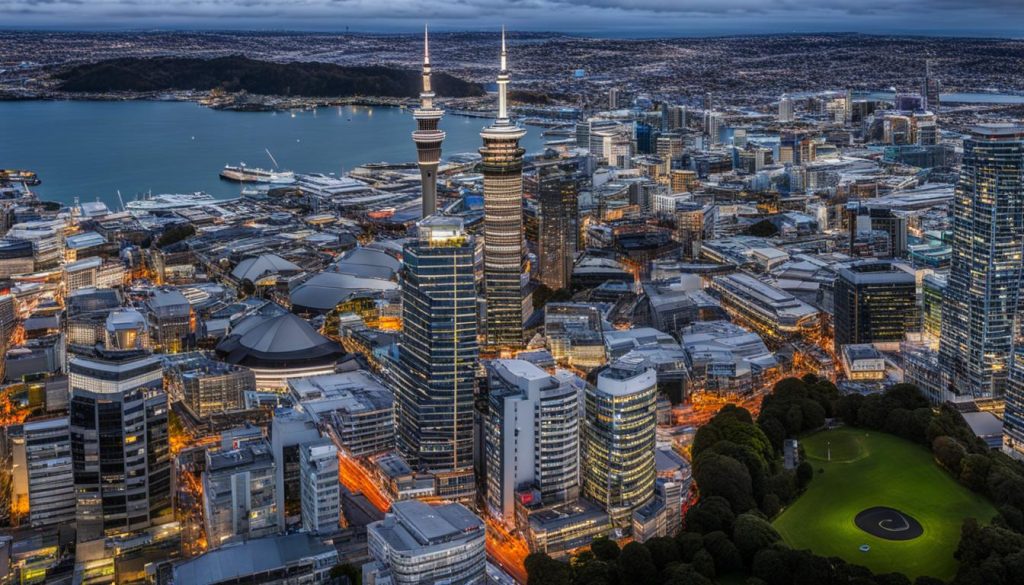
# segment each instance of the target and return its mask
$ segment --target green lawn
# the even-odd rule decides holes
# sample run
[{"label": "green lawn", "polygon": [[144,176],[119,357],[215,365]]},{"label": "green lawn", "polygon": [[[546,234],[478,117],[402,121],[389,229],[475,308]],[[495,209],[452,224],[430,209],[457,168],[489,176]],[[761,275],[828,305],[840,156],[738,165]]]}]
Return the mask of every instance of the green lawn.
[{"label": "green lawn", "polygon": [[[972,516],[987,524],[997,512],[989,502],[960,485],[934,462],[929,451],[923,447],[887,434],[847,428],[819,432],[801,440],[808,460],[815,468],[815,476],[806,492],[780,514],[773,524],[789,546],[799,549],[809,549],[822,556],[836,556],[879,572],[902,572],[912,579],[923,574],[948,580],[956,573],[957,561],[952,557],[959,541],[962,519]],[[925,530],[921,537],[907,541],[892,541],[875,537],[855,527],[854,518],[860,511],[875,506],[895,508],[917,519]],[[865,553],[858,550],[863,543],[872,547]],[[831,445],[831,462],[825,457]]]}]

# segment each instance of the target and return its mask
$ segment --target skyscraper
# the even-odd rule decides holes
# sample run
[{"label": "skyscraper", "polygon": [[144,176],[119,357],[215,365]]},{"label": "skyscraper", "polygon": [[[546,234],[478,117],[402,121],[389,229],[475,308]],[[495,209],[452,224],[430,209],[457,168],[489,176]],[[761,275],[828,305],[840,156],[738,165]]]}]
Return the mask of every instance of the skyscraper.
[{"label": "skyscraper", "polygon": [[474,496],[473,457],[473,412],[475,373],[478,355],[477,324],[477,302],[473,270],[474,246],[459,218],[433,216],[420,221],[418,238],[405,246],[403,255],[405,267],[402,288],[403,329],[397,362],[392,367],[396,379],[397,443],[399,450],[414,468],[433,473],[437,479],[438,495],[453,499]]},{"label": "skyscraper", "polygon": [[168,401],[162,387],[162,368],[159,358],[139,352],[103,353],[93,356],[74,357],[69,364],[71,450],[75,491],[77,496],[76,519],[78,540],[82,542],[148,527],[170,519],[171,508],[170,459],[168,440]]},{"label": "skyscraper", "polygon": [[578,492],[579,421],[582,381],[566,370],[558,370],[553,376],[530,362],[520,360],[494,360],[489,363],[489,407],[486,425],[485,453],[487,469],[487,506],[492,515],[509,525],[514,524],[516,493],[535,489],[545,506],[576,499]]},{"label": "skyscraper", "polygon": [[783,94],[779,102],[778,119],[779,122],[792,122],[794,119],[794,108],[792,99],[787,94]]},{"label": "skyscraper", "polygon": [[1022,264],[1021,251],[1024,246],[1024,128],[1008,125],[987,124],[975,127],[964,141],[963,163],[954,198],[952,256],[950,274],[943,301],[940,348],[940,360],[949,378],[949,388],[953,393],[978,397],[1002,397],[1006,387],[1010,354],[1017,334],[1015,320],[1020,302],[1020,288],[1022,284]]},{"label": "skyscraper", "polygon": [[656,474],[655,462],[657,377],[655,370],[635,361],[628,361],[624,358],[612,364],[598,375],[596,386],[587,388],[585,395],[585,419],[582,437],[582,486],[584,495],[601,505],[609,514],[616,525],[623,527],[628,525],[632,511],[644,505],[654,497]]},{"label": "skyscraper", "polygon": [[937,114],[940,107],[940,97],[941,85],[937,79],[932,78],[930,70],[930,61],[926,60],[925,65],[925,76],[922,83],[922,89],[921,93],[924,103],[924,109]]},{"label": "skyscraper", "polygon": [[575,258],[578,235],[578,182],[573,175],[559,168],[546,168],[541,170],[539,185],[540,215],[539,240],[539,280],[554,291],[568,286]]},{"label": "skyscraper", "polygon": [[433,101],[435,96],[431,86],[431,67],[429,59],[428,33],[425,27],[424,38],[424,55],[422,77],[423,86],[420,94],[421,106],[413,112],[418,128],[411,134],[416,146],[422,184],[422,208],[423,218],[436,212],[436,197],[437,173],[441,152],[441,146],[446,134],[437,127],[443,115],[443,111],[435,107]]},{"label": "skyscraper", "polygon": [[487,345],[492,348],[519,348],[523,342],[522,276],[523,272],[523,218],[522,207],[523,185],[522,174],[524,149],[519,146],[519,141],[527,132],[510,120],[507,107],[507,87],[509,80],[504,29],[502,35],[501,65],[497,80],[499,99],[498,116],[494,123],[480,132],[484,145],[480,150],[484,180],[484,283],[486,306],[486,333]]},{"label": "skyscraper", "polygon": [[337,448],[328,438],[300,445],[300,459],[301,513],[303,530],[323,534],[330,534],[339,530],[340,508],[340,488],[338,470],[339,466]]},{"label": "skyscraper", "polygon": [[848,264],[839,268],[834,290],[834,307],[835,351],[840,352],[843,345],[902,341],[908,331],[918,330],[920,326],[916,289],[916,278],[913,273],[890,261],[867,260]]}]

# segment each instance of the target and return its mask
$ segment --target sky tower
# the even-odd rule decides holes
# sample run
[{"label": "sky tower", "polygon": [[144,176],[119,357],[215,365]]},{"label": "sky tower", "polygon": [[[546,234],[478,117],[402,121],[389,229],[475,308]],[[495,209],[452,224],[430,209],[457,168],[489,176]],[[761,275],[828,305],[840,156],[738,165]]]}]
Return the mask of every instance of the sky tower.
[{"label": "sky tower", "polygon": [[523,216],[522,207],[523,185],[522,173],[524,149],[519,146],[519,141],[527,132],[509,120],[507,104],[507,88],[509,80],[505,34],[503,27],[500,69],[497,79],[499,104],[497,119],[480,133],[484,144],[480,150],[484,180],[484,282],[487,320],[486,327],[487,347],[494,349],[514,349],[522,346],[523,340],[522,276],[523,272]]},{"label": "sky tower", "polygon": [[444,111],[435,107],[433,101],[435,96],[431,86],[431,67],[429,57],[428,31],[425,25],[424,38],[424,55],[422,73],[422,90],[420,94],[420,107],[413,112],[418,127],[411,135],[416,146],[422,183],[422,213],[424,218],[436,212],[437,173],[441,152],[441,146],[446,134],[437,127]]}]

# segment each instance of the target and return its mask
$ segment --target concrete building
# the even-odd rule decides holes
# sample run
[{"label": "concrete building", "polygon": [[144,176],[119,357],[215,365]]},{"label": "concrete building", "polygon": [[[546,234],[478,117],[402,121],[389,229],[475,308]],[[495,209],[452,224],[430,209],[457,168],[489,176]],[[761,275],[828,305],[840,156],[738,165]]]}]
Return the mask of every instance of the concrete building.
[{"label": "concrete building", "polygon": [[325,544],[316,536],[306,533],[295,533],[285,535],[266,537],[228,545],[174,565],[171,574],[172,583],[195,585],[235,585],[241,583],[258,583],[262,585],[322,584],[330,582],[330,570],[339,563],[338,553],[333,545]]},{"label": "concrete building", "polygon": [[328,439],[303,443],[300,447],[300,481],[302,526],[303,530],[321,534],[330,534],[338,531],[341,511],[340,498],[340,486],[338,466],[338,454],[335,445]]},{"label": "concrete building", "polygon": [[515,500],[517,493],[537,489],[545,506],[573,500],[578,496],[579,418],[583,382],[566,370],[558,370],[553,376],[527,361],[501,359],[489,363],[489,405],[486,425],[485,454],[487,470],[487,503],[491,515],[510,526],[515,524]]},{"label": "concrete building", "polygon": [[207,452],[203,483],[204,514],[207,540],[212,549],[234,540],[245,540],[270,535],[279,530],[275,491],[275,465],[270,444],[264,439],[244,441],[241,445],[224,444],[220,450]]},{"label": "concrete building", "polygon": [[317,441],[322,437],[314,420],[306,411],[288,408],[278,408],[274,413],[271,424],[270,440],[275,464],[275,494],[278,525],[284,529],[290,526],[297,525],[301,522],[301,444]]},{"label": "concrete building", "polygon": [[415,585],[432,584],[461,585],[485,583],[485,534],[484,523],[464,506],[458,503],[431,505],[415,500],[394,503],[385,519],[368,525],[368,545],[373,561],[363,567],[363,580],[369,585]]},{"label": "concrete building", "polygon": [[191,307],[188,301],[182,293],[173,289],[157,289],[146,302],[145,306],[150,325],[150,334],[154,347],[166,353],[176,353],[181,351],[191,344],[190,338],[194,332]]},{"label": "concrete building", "polygon": [[362,370],[356,370],[288,380],[289,392],[296,402],[320,424],[328,428],[336,437],[341,448],[354,457],[366,457],[393,449],[395,445],[394,402],[393,393],[371,374]]},{"label": "concrete building", "polygon": [[69,421],[67,417],[30,421],[19,425],[13,425],[7,429],[7,443],[12,463],[11,496],[11,508],[16,511],[28,511],[27,522],[32,527],[50,526],[68,522],[74,522],[76,501],[73,478]]}]

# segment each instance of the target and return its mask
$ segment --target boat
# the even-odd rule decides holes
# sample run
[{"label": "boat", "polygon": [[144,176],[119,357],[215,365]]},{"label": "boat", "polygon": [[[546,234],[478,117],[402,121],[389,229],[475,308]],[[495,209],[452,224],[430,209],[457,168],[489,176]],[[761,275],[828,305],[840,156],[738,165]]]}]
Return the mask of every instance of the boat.
[{"label": "boat", "polygon": [[184,194],[167,194],[149,195],[142,199],[127,202],[124,206],[127,211],[153,211],[181,209],[196,207],[215,203],[219,200],[208,194],[203,192]]},{"label": "boat", "polygon": [[238,166],[226,165],[220,173],[220,177],[225,180],[243,183],[257,183],[288,184],[294,182],[294,173],[290,171],[277,171],[264,169],[253,167],[247,167],[244,163],[240,163]]},{"label": "boat", "polygon": [[6,169],[0,169],[0,182],[21,183],[27,186],[36,186],[42,183],[35,172],[26,170]]}]

